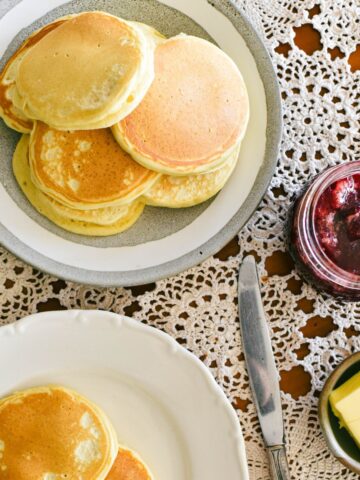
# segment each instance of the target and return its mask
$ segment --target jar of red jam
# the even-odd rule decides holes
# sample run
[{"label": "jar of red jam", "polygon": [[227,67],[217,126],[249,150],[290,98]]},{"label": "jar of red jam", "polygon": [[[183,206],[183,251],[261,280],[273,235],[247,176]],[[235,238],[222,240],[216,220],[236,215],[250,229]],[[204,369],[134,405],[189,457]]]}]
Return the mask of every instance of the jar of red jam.
[{"label": "jar of red jam", "polygon": [[360,300],[360,161],[352,161],[328,169],[316,177],[304,193],[295,203],[291,222],[290,245],[290,251],[300,266],[301,271],[308,277],[317,288],[348,300]]}]

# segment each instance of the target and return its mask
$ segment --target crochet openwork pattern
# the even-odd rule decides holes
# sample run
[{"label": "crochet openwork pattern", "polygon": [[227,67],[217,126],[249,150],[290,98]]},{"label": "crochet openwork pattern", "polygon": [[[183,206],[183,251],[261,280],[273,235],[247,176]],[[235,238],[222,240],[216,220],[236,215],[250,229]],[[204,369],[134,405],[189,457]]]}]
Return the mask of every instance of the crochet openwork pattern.
[{"label": "crochet openwork pattern", "polygon": [[[166,332],[195,354],[208,366],[238,412],[246,443],[251,479],[268,480],[267,460],[250,391],[242,352],[236,305],[238,264],[246,253],[252,252],[257,257],[262,278],[264,304],[271,329],[273,345],[280,374],[289,456],[293,478],[300,480],[356,479],[358,475],[352,474],[331,456],[322,437],[317,416],[318,396],[325,380],[336,365],[353,351],[360,350],[360,306],[355,303],[343,303],[320,294],[300,279],[286,251],[284,226],[289,208],[295,196],[314,175],[329,166],[340,162],[359,159],[360,73],[352,63],[352,55],[360,39],[360,5],[358,0],[236,0],[237,5],[251,20],[266,44],[278,75],[283,100],[284,134],[277,169],[267,194],[254,216],[226,250],[198,266],[175,277],[139,288],[97,289],[57,280],[26,265],[5,250],[0,248],[0,322],[5,325],[31,313],[48,309],[97,308],[127,314]],[[301,28],[313,40],[311,49],[301,39]],[[6,7],[7,1],[2,0],[2,6]]]}]

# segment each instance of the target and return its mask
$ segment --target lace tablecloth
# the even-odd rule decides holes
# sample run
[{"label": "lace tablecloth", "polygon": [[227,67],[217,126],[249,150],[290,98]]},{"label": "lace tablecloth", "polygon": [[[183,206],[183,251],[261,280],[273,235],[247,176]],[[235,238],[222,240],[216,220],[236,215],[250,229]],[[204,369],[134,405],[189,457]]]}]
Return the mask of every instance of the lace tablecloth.
[{"label": "lace tablecloth", "polygon": [[[194,353],[208,366],[238,412],[246,443],[251,479],[269,479],[267,461],[251,396],[242,351],[236,307],[237,269],[242,257],[250,251],[257,256],[262,276],[265,307],[271,328],[273,345],[280,374],[289,454],[293,478],[297,480],[354,479],[359,478],[333,459],[323,440],[317,416],[318,396],[325,380],[336,365],[351,352],[360,349],[360,308],[358,304],[346,304],[321,296],[299,278],[287,253],[284,242],[284,224],[290,203],[308,179],[328,166],[343,161],[359,159],[360,72],[352,60],[360,37],[360,0],[238,0],[237,4],[249,17],[267,45],[277,71],[282,93],[285,129],[277,170],[268,193],[253,217],[237,238],[221,254],[178,276],[139,288],[99,289],[63,282],[37,271],[0,248],[0,284],[1,324],[10,323],[28,314],[50,309],[99,308],[125,314],[165,331]],[[0,0],[3,7],[8,0]]]}]

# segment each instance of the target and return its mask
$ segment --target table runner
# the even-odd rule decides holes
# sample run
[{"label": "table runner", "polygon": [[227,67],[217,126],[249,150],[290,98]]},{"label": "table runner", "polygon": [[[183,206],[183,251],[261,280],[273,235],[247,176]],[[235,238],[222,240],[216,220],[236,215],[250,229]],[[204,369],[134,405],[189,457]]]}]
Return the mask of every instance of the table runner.
[{"label": "table runner", "polygon": [[[351,352],[360,350],[360,307],[355,303],[343,303],[319,294],[300,279],[286,250],[284,227],[290,205],[295,197],[310,178],[328,166],[344,161],[359,159],[360,70],[353,53],[360,42],[360,6],[358,0],[236,0],[236,4],[251,20],[267,46],[279,78],[283,101],[284,133],[277,169],[267,194],[249,223],[225,249],[199,266],[172,278],[141,287],[104,289],[87,287],[59,280],[35,270],[0,247],[0,324],[11,323],[28,314],[51,309],[98,308],[129,315],[166,332],[199,357],[209,368],[238,412],[246,443],[251,480],[265,480],[269,478],[266,456],[250,391],[242,352],[236,305],[237,273],[239,263],[246,253],[254,253],[259,263],[266,314],[269,320],[277,364],[280,374],[288,447],[292,477],[297,480],[317,480],[354,479],[358,478],[332,458],[322,437],[317,416],[318,397],[325,380],[336,365]],[[9,4],[13,5],[17,1],[1,0],[0,16]]]}]

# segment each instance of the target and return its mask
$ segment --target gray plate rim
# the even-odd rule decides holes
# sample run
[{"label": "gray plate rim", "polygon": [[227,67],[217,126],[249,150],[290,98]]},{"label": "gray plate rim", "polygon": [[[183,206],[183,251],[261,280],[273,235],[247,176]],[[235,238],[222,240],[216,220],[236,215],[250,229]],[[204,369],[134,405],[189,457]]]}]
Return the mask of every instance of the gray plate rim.
[{"label": "gray plate rim", "polygon": [[[209,4],[226,16],[241,34],[254,58],[265,89],[268,117],[267,137],[265,157],[252,189],[246,200],[225,227],[204,244],[183,256],[169,262],[154,267],[124,272],[120,271],[110,272],[87,270],[66,265],[55,261],[33,250],[11,233],[0,223],[0,236],[2,245],[13,254],[32,266],[58,278],[82,284],[103,287],[113,287],[132,286],[150,283],[173,276],[197,265],[216,253],[228,243],[245,225],[257,208],[264,196],[274,173],[276,166],[282,134],[282,112],[279,86],[275,72],[268,52],[260,37],[249,20],[231,0],[207,0]],[[7,11],[11,10],[12,5],[8,6]]]}]

